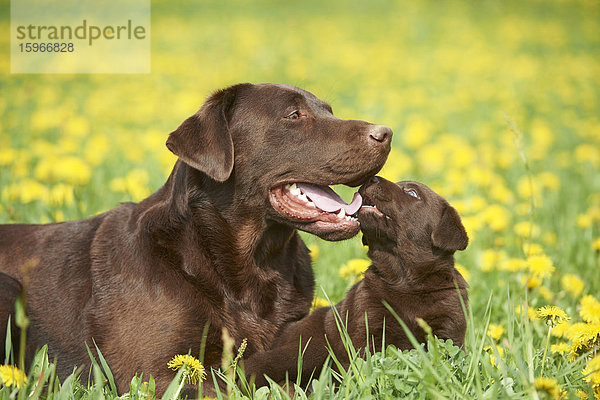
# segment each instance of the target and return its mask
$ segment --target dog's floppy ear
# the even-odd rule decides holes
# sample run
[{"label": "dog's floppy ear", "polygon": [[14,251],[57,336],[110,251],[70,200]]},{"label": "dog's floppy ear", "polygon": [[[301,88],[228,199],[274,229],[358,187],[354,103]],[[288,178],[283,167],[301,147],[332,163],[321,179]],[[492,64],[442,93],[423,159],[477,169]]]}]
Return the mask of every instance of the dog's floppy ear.
[{"label": "dog's floppy ear", "polygon": [[234,162],[234,147],[228,124],[231,109],[235,100],[236,93],[241,85],[237,85],[218,91],[211,95],[198,112],[184,121],[177,129],[170,134],[166,143],[167,148],[176,155],[184,162],[194,168],[203,172],[211,178],[217,181],[223,182],[227,180],[231,174]]},{"label": "dog's floppy ear", "polygon": [[434,246],[443,250],[449,251],[464,250],[468,244],[468,236],[458,213],[454,208],[447,204],[446,204],[443,211],[441,219],[432,234],[432,240]]}]

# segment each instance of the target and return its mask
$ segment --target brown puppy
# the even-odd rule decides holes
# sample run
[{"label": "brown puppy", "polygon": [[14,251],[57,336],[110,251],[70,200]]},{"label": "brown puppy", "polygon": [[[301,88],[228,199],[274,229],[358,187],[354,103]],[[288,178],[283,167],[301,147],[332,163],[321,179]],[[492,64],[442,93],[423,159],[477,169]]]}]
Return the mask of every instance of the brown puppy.
[{"label": "brown puppy", "polygon": [[[199,353],[204,327],[209,325],[203,364],[208,367],[220,365],[222,328],[226,328],[237,344],[247,337],[249,354],[270,348],[279,329],[307,315],[313,297],[314,281],[308,251],[297,232],[297,228],[333,241],[352,237],[360,231],[358,221],[339,211],[350,206],[335,199],[323,211],[318,204],[306,201],[293,183],[310,184],[311,192],[332,195],[323,185],[342,184],[358,187],[378,172],[388,156],[392,132],[389,128],[355,120],[340,120],[334,116],[329,105],[308,92],[286,84],[239,84],[213,94],[196,114],[184,121],[168,138],[167,147],[180,157],[165,185],[139,204],[128,203],[90,219],[45,225],[0,225],[0,271],[22,283],[26,282],[28,315],[31,321],[27,341],[27,355],[30,360],[36,348],[48,343],[50,358],[58,357],[58,373],[62,379],[73,370],[73,365],[84,366],[90,363],[85,344],[93,348],[93,338],[106,358],[121,392],[128,390],[130,380],[136,373],[153,374],[160,393],[175,376],[165,365],[174,354]],[[34,265],[24,277],[23,265]],[[0,315],[0,322],[4,324],[8,315]]]},{"label": "brown puppy", "polygon": [[[453,253],[457,250],[464,250],[468,243],[468,238],[457,212],[445,200],[423,184],[415,182],[400,182],[396,184],[376,176],[360,189],[364,202],[358,214],[364,241],[369,247],[368,255],[372,262],[363,279],[348,291],[346,297],[335,306],[342,320],[347,322],[347,331],[356,349],[364,348],[368,342],[365,324],[365,313],[368,319],[369,334],[372,338],[371,343],[380,349],[385,326],[385,344],[395,344],[399,349],[411,349],[412,345],[401,326],[382,302],[387,302],[408,327],[419,342],[425,343],[425,334],[416,321],[417,317],[425,320],[439,338],[452,339],[455,345],[462,346],[465,338],[466,323],[457,286],[466,307],[467,303],[466,281],[454,267]],[[333,310],[327,306],[318,309],[300,321],[290,324],[278,337],[272,350],[255,354],[244,362],[247,377],[254,375],[258,386],[266,384],[265,374],[279,383],[284,380],[287,372],[292,380],[297,376],[298,345],[305,350],[302,361],[302,376],[304,384],[313,372],[317,377],[328,355],[328,342],[339,361],[348,364],[348,357],[337,327]]]}]

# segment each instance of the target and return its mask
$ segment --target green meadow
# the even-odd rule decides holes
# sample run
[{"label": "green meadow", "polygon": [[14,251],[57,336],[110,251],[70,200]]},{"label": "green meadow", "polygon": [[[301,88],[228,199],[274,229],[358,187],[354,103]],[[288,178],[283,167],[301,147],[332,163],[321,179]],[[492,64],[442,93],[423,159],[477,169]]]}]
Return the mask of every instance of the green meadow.
[{"label": "green meadow", "polygon": [[[232,386],[218,397],[342,399],[358,398],[399,399],[600,399],[600,111],[600,2],[595,0],[459,1],[306,1],[298,4],[272,1],[236,2],[152,1],[151,40],[151,74],[10,74],[8,4],[0,15],[0,223],[45,223],[89,217],[115,207],[120,202],[141,200],[163,185],[176,158],[165,147],[166,136],[199,108],[211,91],[239,82],[286,82],[302,87],[330,103],[337,117],[366,120],[389,126],[394,132],[392,153],[380,175],[391,180],[417,180],[429,185],[459,210],[471,241],[467,249],[456,254],[457,267],[469,284],[469,323],[464,351],[431,337],[427,353],[421,348],[402,352],[391,346],[384,352],[354,358],[350,368],[339,373],[327,368],[312,384],[289,393],[275,385],[257,390]],[[0,399],[74,399],[119,398],[111,383],[110,366],[99,360],[89,386],[79,385],[76,373],[62,383],[53,376],[53,363],[42,349],[24,381],[18,379],[20,372],[7,365],[0,366]],[[369,264],[359,236],[345,242],[327,242],[303,233],[312,254],[317,283],[315,305],[339,301]],[[132,377],[132,390],[121,399],[153,398],[151,377]],[[177,398],[181,372],[164,398]],[[231,367],[213,373],[232,377]],[[339,188],[347,200],[352,190]],[[17,356],[5,364],[19,365]]]}]

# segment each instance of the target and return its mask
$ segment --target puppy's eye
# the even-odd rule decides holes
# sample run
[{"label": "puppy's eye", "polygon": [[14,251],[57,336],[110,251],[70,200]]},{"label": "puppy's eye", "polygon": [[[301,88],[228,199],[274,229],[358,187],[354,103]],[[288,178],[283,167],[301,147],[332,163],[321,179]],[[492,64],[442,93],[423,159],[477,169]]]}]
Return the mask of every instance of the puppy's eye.
[{"label": "puppy's eye", "polygon": [[287,119],[295,120],[300,118],[300,113],[297,111],[292,112],[292,113],[285,117]]},{"label": "puppy's eye", "polygon": [[411,188],[404,188],[405,192],[411,196],[416,197],[414,198],[420,199],[420,197],[415,189]]}]

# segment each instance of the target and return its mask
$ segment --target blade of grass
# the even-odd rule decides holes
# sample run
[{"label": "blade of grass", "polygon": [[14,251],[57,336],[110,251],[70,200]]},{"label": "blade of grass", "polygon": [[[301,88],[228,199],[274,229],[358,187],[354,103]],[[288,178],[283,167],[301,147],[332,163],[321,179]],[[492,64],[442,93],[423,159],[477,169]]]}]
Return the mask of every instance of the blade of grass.
[{"label": "blade of grass", "polygon": [[10,363],[11,357],[12,348],[11,327],[11,316],[9,315],[6,332],[5,351],[5,357],[4,364],[7,365],[12,364]]},{"label": "blade of grass", "polygon": [[115,383],[113,375],[106,361],[96,343],[94,339],[92,339],[98,355],[98,357],[102,366],[102,369],[108,380],[112,393],[116,396],[118,396],[118,392],[117,387]]}]

